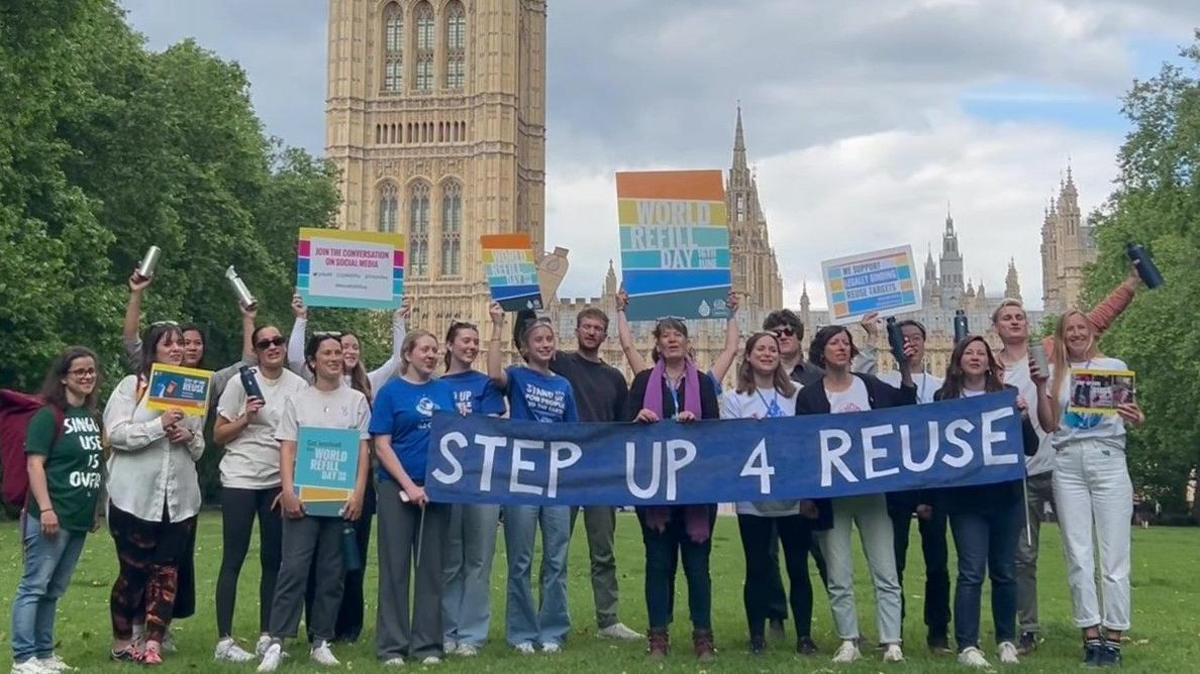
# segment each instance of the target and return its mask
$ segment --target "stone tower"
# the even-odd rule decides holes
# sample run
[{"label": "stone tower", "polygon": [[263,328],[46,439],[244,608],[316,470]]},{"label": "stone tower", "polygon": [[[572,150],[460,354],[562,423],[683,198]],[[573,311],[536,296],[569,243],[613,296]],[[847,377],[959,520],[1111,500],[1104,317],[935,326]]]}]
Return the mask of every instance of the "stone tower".
[{"label": "stone tower", "polygon": [[957,235],[954,226],[954,222],[948,208],[945,223],[942,252],[939,258],[940,284],[944,304],[956,305],[963,296],[964,292],[963,258],[959,250]]},{"label": "stone tower", "polygon": [[1005,288],[1004,297],[1011,299],[1022,300],[1020,287],[1017,270],[1015,266],[1015,259],[1011,257],[1005,279]]},{"label": "stone tower", "polygon": [[1045,311],[1059,314],[1077,305],[1084,282],[1086,267],[1094,261],[1097,254],[1091,228],[1083,222],[1078,201],[1078,192],[1068,165],[1065,180],[1061,181],[1057,198],[1052,200],[1043,220],[1042,235],[1043,299]]},{"label": "stone tower", "polygon": [[546,0],[330,0],[328,39],[327,155],[341,171],[340,188],[343,200],[336,224],[346,230],[401,232],[408,237],[406,287],[415,301],[413,325],[440,329],[451,319],[484,320],[489,296],[478,238],[484,234],[528,232],[539,255],[544,247]]},{"label": "stone tower", "polygon": [[737,111],[732,164],[728,173],[726,198],[729,215],[730,247],[732,266],[732,289],[745,294],[747,305],[768,310],[783,307],[782,282],[775,254],[770,244],[767,223],[760,201],[755,177],[748,165],[740,106]]}]

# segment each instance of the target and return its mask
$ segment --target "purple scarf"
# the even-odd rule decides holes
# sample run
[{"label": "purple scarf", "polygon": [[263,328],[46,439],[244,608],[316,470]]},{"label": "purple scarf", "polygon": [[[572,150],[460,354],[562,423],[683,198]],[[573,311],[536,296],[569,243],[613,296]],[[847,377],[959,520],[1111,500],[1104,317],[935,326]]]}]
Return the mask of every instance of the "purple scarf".
[{"label": "purple scarf", "polygon": [[[653,411],[662,419],[664,413],[664,387],[668,386],[665,376],[665,362],[660,359],[656,363],[650,374],[643,400],[643,408]],[[694,363],[688,358],[685,362],[685,372],[682,385],[685,394],[682,410],[676,409],[676,414],[683,411],[691,412],[696,419],[702,419],[699,373]],[[690,539],[697,544],[705,542],[712,535],[709,520],[709,505],[689,505],[684,507],[686,529]],[[659,533],[664,532],[671,518],[672,506],[652,506],[645,509],[644,517],[647,527]]]}]

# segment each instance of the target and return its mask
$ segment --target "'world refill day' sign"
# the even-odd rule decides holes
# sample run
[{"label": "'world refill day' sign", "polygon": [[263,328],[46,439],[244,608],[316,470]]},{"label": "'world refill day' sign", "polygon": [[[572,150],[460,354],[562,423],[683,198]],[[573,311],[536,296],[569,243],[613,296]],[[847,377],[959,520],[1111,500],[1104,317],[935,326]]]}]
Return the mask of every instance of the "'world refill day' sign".
[{"label": "'world refill day' sign", "polygon": [[505,311],[517,311],[521,309],[543,309],[543,304],[539,284],[538,269],[534,259],[530,235],[525,234],[507,234],[503,235],[483,235],[481,241],[485,271],[492,297]]},{"label": "'world refill day' sign", "polygon": [[728,316],[726,298],[730,289],[730,259],[727,211],[721,171],[663,171],[616,173],[623,286],[630,297],[629,320],[651,320],[669,316],[683,318],[723,318]]},{"label": "'world refill day' sign", "polygon": [[333,517],[339,516],[345,504],[351,496],[356,485],[361,439],[359,430],[310,427],[300,427],[298,431],[294,486],[297,497],[303,502],[306,513],[312,516]]},{"label": "'world refill day' sign", "polygon": [[297,291],[308,306],[368,309],[393,309],[400,306],[404,292],[405,236],[397,234],[345,231],[302,227],[299,236],[297,270]]}]

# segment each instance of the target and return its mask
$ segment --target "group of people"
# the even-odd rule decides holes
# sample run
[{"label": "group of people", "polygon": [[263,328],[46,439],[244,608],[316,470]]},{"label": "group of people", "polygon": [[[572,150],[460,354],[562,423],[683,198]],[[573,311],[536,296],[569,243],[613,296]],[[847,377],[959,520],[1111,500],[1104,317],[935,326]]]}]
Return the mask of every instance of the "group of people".
[{"label": "group of people", "polygon": [[[803,356],[804,324],[786,308],[772,312],[742,346],[733,293],[724,350],[705,372],[692,355],[686,321],[658,320],[649,361],[635,345],[622,292],[617,307],[618,336],[634,376],[632,383],[600,356],[611,318],[595,307],[576,316],[576,351],[562,352],[553,323],[528,311],[518,312],[508,333],[505,312],[494,303],[486,348],[476,325],[454,321],[441,341],[427,330],[406,330],[407,310],[395,312],[393,357],[368,373],[355,334],[308,331],[305,304],[296,296],[290,337],[243,307],[244,359],[214,374],[214,440],[225,449],[220,463],[223,548],[216,593],[217,661],[259,663],[257,671],[275,671],[304,617],[313,662],[337,666],[331,644],[359,639],[363,629],[363,574],[373,515],[378,515],[377,657],[385,667],[477,655],[490,634],[492,564],[499,529],[503,531],[507,563],[505,641],[519,653],[559,653],[571,632],[567,585],[568,544],[582,509],[599,636],[647,641],[651,660],[669,657],[677,570],[683,562],[694,655],[704,663],[715,658],[710,570],[716,503],[637,508],[644,549],[647,637],[619,621],[613,507],[453,505],[431,501],[424,487],[432,415],[439,410],[531,421],[673,423],[852,412],[968,397],[1016,388],[1023,422],[1028,478],[1006,483],[843,498],[739,503],[735,507],[745,563],[743,598],[751,653],[782,637],[790,609],[799,654],[819,653],[812,632],[813,589],[807,558],[813,557],[831,606],[837,638],[833,662],[854,662],[864,651],[854,592],[853,528],[857,527],[875,591],[876,633],[884,662],[902,662],[903,576],[911,523],[916,518],[926,570],[924,615],[929,649],[951,654],[951,620],[958,661],[970,667],[990,667],[979,638],[983,577],[989,577],[998,661],[1013,664],[1038,645],[1037,556],[1041,507],[1051,501],[1057,510],[1066,552],[1075,623],[1083,635],[1085,664],[1119,665],[1121,636],[1130,626],[1130,529],[1133,493],[1124,457],[1125,427],[1145,421],[1136,403],[1121,404],[1118,417],[1068,411],[1073,369],[1126,369],[1098,351],[1098,337],[1133,298],[1138,277],[1132,276],[1091,313],[1067,312],[1045,344],[1051,360],[1045,372],[1029,354],[1030,327],[1020,301],[1006,300],[992,315],[1000,351],[977,334],[958,341],[943,377],[925,371],[925,326],[904,320],[904,357],[897,371],[875,376],[875,317],[863,321],[869,343],[859,345],[845,326],[821,327]],[[130,369],[99,412],[100,362],[87,348],[70,347],[50,367],[42,390],[48,405],[31,420],[27,444],[30,493],[22,523],[24,573],[13,602],[13,674],[42,674],[69,669],[54,652],[54,617],[87,537],[106,518],[120,567],[110,597],[113,660],[159,665],[171,650],[170,625],[195,611],[194,547],[201,498],[196,463],[205,451],[204,418],[147,406],[148,377],[153,364],[199,366],[204,360],[204,333],[196,327],[154,322],[138,340],[141,297],[150,281],[134,276],[125,327]],[[360,438],[354,494],[337,517],[310,515],[295,489],[297,440],[305,427],[351,429]],[[259,535],[259,634],[251,652],[235,639],[233,627],[238,580],[257,520]],[[951,595],[946,528],[957,551],[957,578]],[[540,587],[536,601],[531,577],[540,529]],[[506,366],[504,344],[510,337],[523,362]],[[731,389],[720,385],[740,353]],[[473,367],[485,347],[486,374]]]}]

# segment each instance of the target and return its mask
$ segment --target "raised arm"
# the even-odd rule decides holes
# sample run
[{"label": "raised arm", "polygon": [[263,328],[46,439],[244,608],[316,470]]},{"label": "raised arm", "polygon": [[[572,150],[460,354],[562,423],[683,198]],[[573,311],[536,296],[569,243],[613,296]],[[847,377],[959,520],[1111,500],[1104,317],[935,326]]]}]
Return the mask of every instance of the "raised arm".
[{"label": "raised arm", "polygon": [[739,306],[739,297],[736,292],[730,291],[727,302],[730,309],[730,314],[727,321],[724,347],[712,364],[711,369],[712,375],[717,382],[723,381],[729,369],[732,365],[738,352],[740,340],[740,329],[737,319],[737,313]]},{"label": "raised arm", "polygon": [[373,392],[380,390],[396,373],[402,358],[403,343],[406,337],[406,324],[410,311],[410,304],[407,296],[402,302],[402,306],[393,313],[392,331],[393,337],[391,356],[382,366],[368,373],[368,378],[371,383]]},{"label": "raised arm", "polygon": [[489,314],[492,320],[492,330],[488,345],[487,356],[487,367],[488,375],[497,388],[503,391],[507,391],[507,374],[503,366],[502,344],[505,312],[497,302],[492,302],[489,308]]},{"label": "raised arm", "polygon": [[1132,301],[1141,279],[1132,265],[1128,276],[1103,300],[1086,315],[1088,320],[1098,336],[1109,328]]},{"label": "raised arm", "polygon": [[307,309],[299,293],[294,293],[291,305],[294,317],[294,321],[288,342],[287,351],[288,367],[297,374],[311,381],[311,376],[305,365],[304,351],[306,340],[307,318]]},{"label": "raised arm", "polygon": [[141,345],[139,334],[142,302],[145,289],[151,284],[152,279],[141,279],[131,275],[128,281],[130,292],[123,323],[122,334],[122,341],[131,370],[137,370],[140,365],[140,349]]},{"label": "raised arm", "polygon": [[620,345],[630,367],[631,372],[635,375],[649,367],[643,357],[635,346],[632,330],[626,314],[629,299],[625,290],[621,288],[616,297],[617,307],[618,336]]}]

